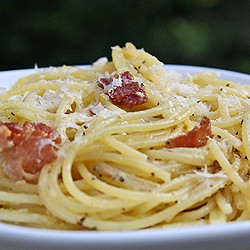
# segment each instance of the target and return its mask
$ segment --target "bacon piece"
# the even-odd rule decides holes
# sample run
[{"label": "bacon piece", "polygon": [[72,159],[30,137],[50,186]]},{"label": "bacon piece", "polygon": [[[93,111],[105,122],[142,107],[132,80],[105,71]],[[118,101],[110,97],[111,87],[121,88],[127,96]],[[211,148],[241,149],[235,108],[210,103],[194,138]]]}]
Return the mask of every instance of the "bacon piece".
[{"label": "bacon piece", "polygon": [[59,133],[43,123],[35,122],[31,123],[29,122],[25,122],[22,127],[15,123],[4,123],[0,122],[0,163],[4,171],[11,179],[18,180],[24,179],[28,182],[36,182],[41,169],[45,164],[53,162],[57,159],[57,152],[58,148],[57,144],[61,143],[61,138]]},{"label": "bacon piece", "polygon": [[207,141],[209,138],[213,138],[214,134],[213,136],[211,129],[211,124],[209,118],[205,116],[203,116],[200,120],[198,124],[190,131],[187,134],[178,136],[174,138],[172,138],[166,141],[166,147],[169,148],[183,147],[196,148],[201,147],[206,145]]},{"label": "bacon piece", "polygon": [[101,77],[98,81],[98,86],[105,91],[103,92],[107,94],[109,94],[108,95],[114,104],[127,107],[128,108],[132,108],[137,105],[140,105],[147,102],[148,98],[143,84],[136,81],[134,81],[134,77],[133,76],[129,71],[126,71],[122,73],[111,74],[109,77]]}]

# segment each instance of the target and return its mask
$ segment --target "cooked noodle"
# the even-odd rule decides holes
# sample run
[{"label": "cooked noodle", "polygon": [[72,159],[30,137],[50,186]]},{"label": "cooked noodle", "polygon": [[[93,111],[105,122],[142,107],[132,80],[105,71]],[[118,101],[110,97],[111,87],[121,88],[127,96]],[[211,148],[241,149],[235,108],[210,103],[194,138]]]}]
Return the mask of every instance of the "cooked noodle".
[{"label": "cooked noodle", "polygon": [[[33,184],[22,180],[12,180],[0,168],[0,221],[27,226],[43,228],[78,230],[124,230],[185,225],[224,223],[231,221],[248,220],[250,216],[250,200],[249,169],[250,149],[250,115],[249,106],[250,87],[219,78],[217,74],[206,72],[182,75],[167,69],[158,59],[142,50],[136,49],[130,42],[123,48],[116,46],[112,48],[112,61],[108,62],[104,57],[91,66],[81,68],[66,66],[55,68],[38,69],[34,74],[21,79],[7,91],[1,94],[0,111],[1,121],[22,124],[26,121],[43,123],[58,131],[62,139],[57,155],[57,160],[43,166],[37,183]],[[101,78],[130,71],[135,81],[143,83],[148,101],[130,108],[118,105],[97,85]],[[187,133],[195,127],[203,115],[209,118],[213,135],[203,147],[186,147],[166,148],[166,141]]]}]

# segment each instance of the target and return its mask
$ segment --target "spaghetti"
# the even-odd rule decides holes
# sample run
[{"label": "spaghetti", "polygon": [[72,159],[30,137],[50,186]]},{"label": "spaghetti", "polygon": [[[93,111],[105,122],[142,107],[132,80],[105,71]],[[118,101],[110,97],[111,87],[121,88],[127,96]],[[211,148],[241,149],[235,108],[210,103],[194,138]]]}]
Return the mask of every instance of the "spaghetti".
[{"label": "spaghetti", "polygon": [[[76,230],[128,230],[185,225],[224,223],[250,219],[249,172],[250,146],[250,120],[249,103],[250,87],[222,79],[213,73],[205,72],[184,76],[176,72],[168,71],[157,58],[127,42],[124,48],[116,46],[112,48],[112,61],[102,58],[90,66],[84,68],[67,66],[41,69],[35,73],[19,80],[8,90],[1,94],[0,109],[0,149],[1,166],[0,171],[0,221],[19,225],[42,228]],[[26,167],[30,175],[35,174],[36,178],[26,178],[26,175],[14,175],[17,168],[6,155],[12,147],[14,156],[19,160],[17,145],[25,152],[25,145],[30,145],[29,141],[24,145],[22,139],[18,145],[17,140],[24,132],[17,132],[12,126],[18,126],[18,131],[26,131],[27,126],[32,130],[23,138],[35,140],[32,149],[40,145],[36,152],[39,157],[40,167]],[[48,153],[40,154],[45,148],[54,154],[49,161],[42,157],[48,157]],[[12,175],[7,171],[11,167]]]}]

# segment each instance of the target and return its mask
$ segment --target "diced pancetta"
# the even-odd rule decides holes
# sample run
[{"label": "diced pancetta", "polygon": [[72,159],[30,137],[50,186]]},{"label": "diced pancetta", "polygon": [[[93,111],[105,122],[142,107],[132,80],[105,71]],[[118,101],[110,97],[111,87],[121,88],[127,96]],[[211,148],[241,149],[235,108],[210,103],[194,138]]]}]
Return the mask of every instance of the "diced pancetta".
[{"label": "diced pancetta", "polygon": [[148,101],[148,97],[145,91],[145,88],[143,84],[138,82],[139,81],[135,81],[133,75],[128,71],[126,71],[120,74],[115,72],[115,74],[112,74],[106,77],[100,77],[97,83],[97,84],[110,98],[113,103],[120,106],[124,106],[128,108],[132,108],[137,105],[140,105],[147,102]]},{"label": "diced pancetta", "polygon": [[200,120],[198,124],[190,131],[186,134],[178,136],[174,138],[172,138],[166,141],[166,147],[169,148],[183,147],[196,148],[200,147],[205,146],[209,138],[213,138],[213,135],[211,129],[211,124],[209,119],[207,116],[203,116]]},{"label": "diced pancetta", "polygon": [[60,135],[57,131],[42,123],[36,122],[25,122],[22,127],[15,123],[6,123],[0,122],[0,164],[5,172],[11,179],[18,180],[24,179],[28,182],[36,182],[41,169],[45,164],[53,162],[57,159],[57,150],[59,149],[58,145],[61,141]]}]

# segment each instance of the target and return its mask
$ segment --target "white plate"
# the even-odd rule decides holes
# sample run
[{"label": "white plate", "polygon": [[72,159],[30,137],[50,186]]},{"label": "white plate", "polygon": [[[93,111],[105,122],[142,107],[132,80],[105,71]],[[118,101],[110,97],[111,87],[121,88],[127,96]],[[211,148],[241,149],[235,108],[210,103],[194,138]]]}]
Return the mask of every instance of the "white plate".
[{"label": "white plate", "polygon": [[[173,250],[182,249],[188,249],[192,250],[197,249],[237,249],[241,250],[250,248],[250,220],[243,222],[236,222],[223,225],[218,225],[200,226],[176,228],[130,231],[122,232],[70,231],[47,230],[28,228],[0,223],[0,249],[11,250],[38,250],[42,249],[65,250],[72,249],[76,250],[81,249],[119,250],[130,249],[142,250],[152,249],[156,250],[163,249],[169,249]],[[223,70],[202,67],[171,65],[166,65],[167,69],[178,71],[182,73],[194,73],[200,71],[210,71],[219,73],[222,78],[247,84],[250,84],[250,75],[246,74]],[[0,72],[0,87],[10,87],[18,78],[35,72],[35,69],[7,71]]]}]

